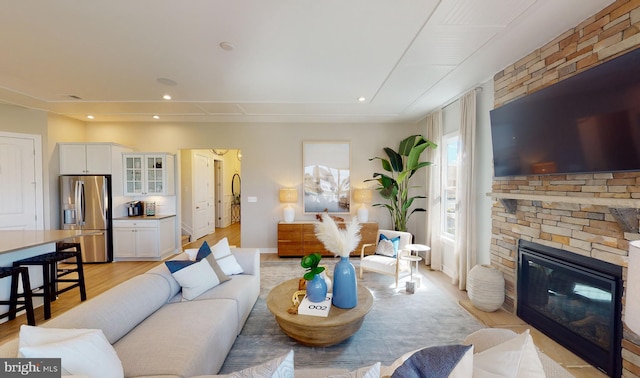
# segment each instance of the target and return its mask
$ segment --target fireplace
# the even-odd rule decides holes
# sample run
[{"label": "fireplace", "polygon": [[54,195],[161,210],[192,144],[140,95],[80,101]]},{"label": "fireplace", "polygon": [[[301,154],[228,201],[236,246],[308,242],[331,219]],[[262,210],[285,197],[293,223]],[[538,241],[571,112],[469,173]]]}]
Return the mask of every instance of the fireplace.
[{"label": "fireplace", "polygon": [[611,377],[621,377],[621,348],[622,326],[621,316],[622,278],[622,267],[592,258],[526,241],[520,239],[518,249],[517,298],[517,315],[522,319],[584,359]]}]

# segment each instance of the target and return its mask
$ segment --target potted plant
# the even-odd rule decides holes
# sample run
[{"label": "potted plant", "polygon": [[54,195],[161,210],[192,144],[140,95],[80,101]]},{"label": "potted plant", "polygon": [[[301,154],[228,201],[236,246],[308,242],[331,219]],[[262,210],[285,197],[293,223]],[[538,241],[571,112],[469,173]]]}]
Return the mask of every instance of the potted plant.
[{"label": "potted plant", "polygon": [[327,292],[327,286],[325,280],[320,275],[326,268],[318,266],[322,256],[318,253],[313,253],[303,257],[301,261],[301,266],[307,270],[303,277],[307,281],[306,285],[307,297],[312,302],[321,302],[325,300]]},{"label": "potted plant", "polygon": [[379,184],[375,189],[389,202],[385,204],[374,204],[373,206],[385,207],[389,211],[395,231],[407,231],[407,223],[411,215],[416,212],[426,212],[424,208],[411,208],[415,199],[427,197],[422,195],[410,196],[409,194],[411,177],[420,169],[433,164],[429,162],[420,162],[420,155],[428,148],[437,148],[436,144],[426,139],[421,135],[413,135],[401,141],[397,152],[387,146],[383,149],[389,158],[375,157],[368,160],[380,160],[382,167],[386,173],[373,173],[373,178],[364,181],[375,181]]}]

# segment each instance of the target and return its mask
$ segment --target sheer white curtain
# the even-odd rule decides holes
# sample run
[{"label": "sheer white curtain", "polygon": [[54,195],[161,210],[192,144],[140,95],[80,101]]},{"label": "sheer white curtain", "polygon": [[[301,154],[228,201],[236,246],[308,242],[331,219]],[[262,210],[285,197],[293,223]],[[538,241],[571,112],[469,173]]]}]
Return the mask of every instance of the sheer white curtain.
[{"label": "sheer white curtain", "polygon": [[475,193],[476,180],[475,175],[476,100],[476,92],[474,88],[461,97],[461,119],[459,135],[458,166],[456,189],[457,208],[455,226],[455,238],[454,249],[456,265],[455,274],[453,281],[458,284],[460,290],[466,290],[467,273],[474,266],[476,261],[475,244],[476,240]]},{"label": "sheer white curtain", "polygon": [[427,199],[427,209],[426,242],[431,248],[431,268],[437,270],[442,270],[442,246],[440,241],[441,229],[441,151],[444,149],[441,145],[442,141],[442,110],[438,110],[427,115],[426,119],[427,131],[425,137],[429,140],[437,144],[439,148],[431,149],[427,149],[427,161],[432,162],[433,165],[427,168],[427,186],[428,190]]}]

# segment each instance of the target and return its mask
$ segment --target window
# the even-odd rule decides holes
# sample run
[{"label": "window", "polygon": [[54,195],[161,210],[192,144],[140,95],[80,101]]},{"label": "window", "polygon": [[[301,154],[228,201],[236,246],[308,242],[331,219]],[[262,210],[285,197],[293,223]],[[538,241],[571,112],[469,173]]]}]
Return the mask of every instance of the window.
[{"label": "window", "polygon": [[442,144],[444,148],[442,155],[442,196],[443,200],[442,213],[442,232],[444,237],[451,239],[455,239],[456,197],[458,159],[459,138],[458,133],[452,133],[444,136]]}]

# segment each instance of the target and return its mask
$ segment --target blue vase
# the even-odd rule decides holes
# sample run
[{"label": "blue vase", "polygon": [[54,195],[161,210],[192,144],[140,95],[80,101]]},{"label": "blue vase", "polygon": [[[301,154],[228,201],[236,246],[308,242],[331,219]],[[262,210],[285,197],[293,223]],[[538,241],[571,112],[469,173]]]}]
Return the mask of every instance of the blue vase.
[{"label": "blue vase", "polygon": [[339,308],[347,309],[354,308],[357,304],[357,279],[354,266],[350,262],[348,257],[341,257],[339,262],[335,266],[333,280],[333,295],[332,304]]},{"label": "blue vase", "polygon": [[325,282],[323,278],[317,273],[312,280],[306,282],[306,290],[307,296],[310,301],[315,303],[324,301],[326,299],[327,291],[327,287]]}]

